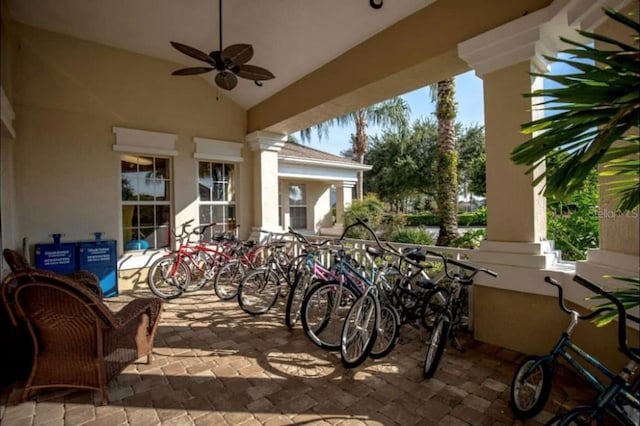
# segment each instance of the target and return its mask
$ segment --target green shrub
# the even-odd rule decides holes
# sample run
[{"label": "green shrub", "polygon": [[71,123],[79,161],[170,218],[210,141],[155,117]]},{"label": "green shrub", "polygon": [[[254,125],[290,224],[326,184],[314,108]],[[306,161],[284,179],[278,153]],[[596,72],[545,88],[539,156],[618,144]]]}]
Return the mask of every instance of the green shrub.
[{"label": "green shrub", "polygon": [[435,245],[435,240],[432,234],[425,229],[421,228],[417,229],[405,229],[399,230],[395,232],[391,235],[390,241],[395,242],[411,244],[424,245]]},{"label": "green shrub", "polygon": [[452,247],[474,249],[479,247],[480,243],[484,238],[486,234],[485,230],[481,229],[478,229],[465,232],[459,236],[451,240],[449,246]]},{"label": "green shrub", "polygon": [[[486,226],[486,208],[483,207],[474,212],[466,212],[458,213],[458,226]],[[406,215],[406,220],[407,226],[439,226],[439,218],[435,215],[431,213],[422,213],[418,214]]]},{"label": "green shrub", "polygon": [[[345,211],[344,218],[346,227],[356,222],[358,218],[365,220],[372,229],[376,231],[380,229],[384,215],[384,204],[373,194],[369,194],[361,200],[354,200],[349,208]],[[364,227],[357,226],[350,229],[346,236],[347,238],[362,239],[374,239]]]}]

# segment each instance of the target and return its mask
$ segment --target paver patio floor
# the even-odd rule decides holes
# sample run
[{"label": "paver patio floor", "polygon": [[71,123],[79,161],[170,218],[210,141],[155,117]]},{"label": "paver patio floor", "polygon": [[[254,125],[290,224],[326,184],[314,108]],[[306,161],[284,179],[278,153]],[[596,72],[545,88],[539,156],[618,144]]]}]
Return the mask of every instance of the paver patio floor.
[{"label": "paver patio floor", "polygon": [[[39,391],[28,402],[20,403],[22,383],[0,390],[0,422],[3,426],[26,425],[259,425],[313,424],[368,425],[475,425],[544,424],[554,413],[590,399],[591,394],[586,385],[561,367],[554,381],[552,395],[544,411],[534,418],[523,422],[515,420],[509,407],[509,388],[514,370],[525,355],[473,340],[470,335],[461,336],[467,351],[461,353],[449,346],[433,379],[423,380],[422,367],[425,350],[419,331],[409,326],[403,326],[399,345],[389,356],[380,360],[368,360],[356,370],[346,370],[341,363],[339,353],[329,353],[315,346],[299,327],[291,331],[284,326],[284,298],[265,316],[251,317],[240,310],[235,301],[222,302],[209,290],[201,290],[166,304],[155,342],[154,359],[151,365],[141,363],[130,366],[109,386],[110,405],[100,407],[97,393],[75,390]],[[116,310],[132,296],[122,295],[107,301]],[[144,291],[136,291],[135,296],[150,295]]]}]

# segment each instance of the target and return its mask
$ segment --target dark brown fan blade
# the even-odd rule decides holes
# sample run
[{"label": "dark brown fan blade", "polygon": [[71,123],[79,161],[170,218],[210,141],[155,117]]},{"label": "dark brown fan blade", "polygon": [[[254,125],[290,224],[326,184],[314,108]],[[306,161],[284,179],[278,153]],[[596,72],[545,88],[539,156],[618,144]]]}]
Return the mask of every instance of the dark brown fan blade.
[{"label": "dark brown fan blade", "polygon": [[216,84],[221,88],[227,90],[232,90],[237,84],[237,79],[235,75],[230,72],[224,71],[217,74],[215,78]]},{"label": "dark brown fan blade", "polygon": [[226,47],[222,52],[222,60],[226,62],[226,61],[230,61],[233,65],[238,66],[244,64],[250,60],[253,56],[253,49],[251,45],[247,44],[236,44]]},{"label": "dark brown fan blade", "polygon": [[233,70],[238,76],[243,78],[256,81],[263,80],[268,80],[276,77],[269,71],[261,67],[256,66],[252,65],[240,65],[237,70]]},{"label": "dark brown fan blade", "polygon": [[177,70],[173,72],[172,71],[172,75],[191,75],[205,73],[213,70],[216,68],[206,67],[191,67],[189,68],[185,68]]},{"label": "dark brown fan blade", "polygon": [[171,41],[171,45],[178,50],[183,53],[191,57],[211,64],[215,66],[215,64],[213,60],[210,56],[203,52],[199,50],[189,46],[179,43]]}]

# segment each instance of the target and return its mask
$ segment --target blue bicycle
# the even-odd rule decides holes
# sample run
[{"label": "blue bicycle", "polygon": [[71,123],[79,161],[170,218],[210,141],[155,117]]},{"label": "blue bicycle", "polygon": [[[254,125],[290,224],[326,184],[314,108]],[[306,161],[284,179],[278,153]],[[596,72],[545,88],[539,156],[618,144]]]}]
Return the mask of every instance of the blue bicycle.
[{"label": "blue bicycle", "polygon": [[629,362],[618,374],[611,378],[610,383],[600,391],[594,402],[591,406],[583,406],[577,407],[562,415],[556,416],[546,425],[602,425],[609,424],[615,421],[621,425],[634,426],[640,424],[640,376],[636,374],[640,365],[640,350],[630,348],[627,343],[627,318],[637,323],[639,319],[625,312],[624,306],[618,299],[595,284],[588,281],[582,277],[576,276],[574,280],[591,291],[602,296],[615,306],[618,313],[618,349],[629,358]]},{"label": "blue bicycle", "polygon": [[[512,380],[510,405],[516,417],[521,418],[533,417],[541,411],[549,398],[553,376],[557,369],[558,357],[563,358],[599,392],[605,392],[609,387],[601,381],[584,366],[579,362],[579,358],[594,367],[613,382],[620,381],[617,374],[604,365],[594,357],[572,342],[571,335],[575,327],[580,320],[588,320],[614,309],[608,307],[604,307],[584,315],[580,315],[577,311],[571,310],[564,304],[563,290],[559,283],[550,277],[545,277],[545,281],[557,288],[560,308],[571,317],[569,325],[549,353],[542,356],[531,356],[525,359],[517,369]],[[624,343],[624,353],[629,356],[633,353],[626,346],[626,319],[630,318],[637,321],[638,319],[625,313],[622,307],[619,324],[619,340]],[[614,298],[594,284],[581,277],[575,276],[575,281],[591,290],[610,298]],[[637,390],[638,384],[636,379],[635,388],[636,397],[629,393],[629,389],[622,388],[621,394],[630,400],[637,399]],[[565,423],[569,424],[583,424],[581,423]]]}]

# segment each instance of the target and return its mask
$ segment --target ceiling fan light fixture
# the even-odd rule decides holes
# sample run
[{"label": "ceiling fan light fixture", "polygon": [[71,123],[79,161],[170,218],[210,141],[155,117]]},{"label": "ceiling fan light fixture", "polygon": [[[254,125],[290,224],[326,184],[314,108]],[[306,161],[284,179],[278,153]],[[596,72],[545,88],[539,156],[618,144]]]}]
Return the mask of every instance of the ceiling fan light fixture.
[{"label": "ceiling fan light fixture", "polygon": [[276,78],[271,72],[263,68],[253,65],[246,64],[253,56],[253,47],[249,44],[234,44],[222,49],[222,0],[219,0],[219,50],[210,52],[208,55],[198,49],[173,41],[169,42],[175,49],[188,56],[207,63],[211,67],[193,67],[180,69],[173,72],[172,75],[189,75],[200,74],[216,70],[218,73],[214,80],[219,87],[226,90],[232,90],[237,84],[237,77],[252,80],[257,86],[262,87],[261,81]]}]

